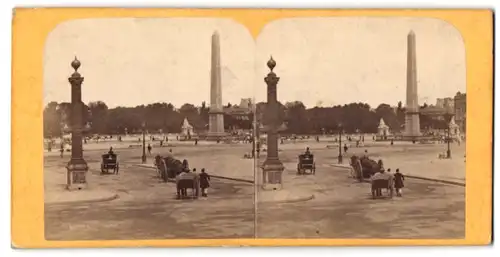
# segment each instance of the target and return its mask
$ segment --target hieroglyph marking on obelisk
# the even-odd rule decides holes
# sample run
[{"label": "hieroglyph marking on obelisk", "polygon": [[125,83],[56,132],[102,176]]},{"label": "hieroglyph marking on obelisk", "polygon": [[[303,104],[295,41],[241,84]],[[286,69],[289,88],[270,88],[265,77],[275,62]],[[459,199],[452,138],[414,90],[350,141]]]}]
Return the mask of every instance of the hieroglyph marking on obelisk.
[{"label": "hieroglyph marking on obelisk", "polygon": [[417,78],[416,53],[416,42],[415,33],[411,30],[407,38],[407,87],[406,104],[405,127],[405,136],[410,137],[417,137],[421,135],[420,131],[419,110],[418,101]]}]

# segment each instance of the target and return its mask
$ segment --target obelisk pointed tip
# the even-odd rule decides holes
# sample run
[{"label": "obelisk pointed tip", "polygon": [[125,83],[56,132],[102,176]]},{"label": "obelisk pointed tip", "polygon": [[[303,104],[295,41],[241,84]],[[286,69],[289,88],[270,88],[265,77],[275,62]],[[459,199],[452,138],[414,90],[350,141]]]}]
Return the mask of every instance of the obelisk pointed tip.
[{"label": "obelisk pointed tip", "polygon": [[213,36],[219,36],[219,32],[216,30],[215,30],[212,35]]},{"label": "obelisk pointed tip", "polygon": [[415,34],[413,30],[410,30],[409,34],[407,35],[411,36],[415,36]]}]

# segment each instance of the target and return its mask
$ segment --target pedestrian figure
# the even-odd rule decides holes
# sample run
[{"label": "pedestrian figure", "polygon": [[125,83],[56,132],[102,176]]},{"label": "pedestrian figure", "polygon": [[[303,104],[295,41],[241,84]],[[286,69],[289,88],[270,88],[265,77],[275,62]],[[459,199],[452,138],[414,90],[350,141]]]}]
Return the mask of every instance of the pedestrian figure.
[{"label": "pedestrian figure", "polygon": [[199,144],[198,143],[198,139],[195,139],[195,145]]},{"label": "pedestrian figure", "polygon": [[148,143],[148,148],[147,146],[148,150],[148,153],[151,155],[152,146]]},{"label": "pedestrian figure", "polygon": [[393,139],[392,138],[391,141],[391,147],[394,143]]},{"label": "pedestrian figure", "polygon": [[[394,180],[394,176],[391,172],[391,170],[389,167],[386,172],[387,175],[389,179],[389,182],[395,181]],[[390,182],[389,184],[387,189],[388,193],[391,189],[390,186]]]},{"label": "pedestrian figure", "polygon": [[60,147],[60,157],[63,158],[64,152],[64,143],[62,143]]},{"label": "pedestrian figure", "polygon": [[404,176],[401,172],[400,174],[399,167],[397,170],[396,168],[396,172],[394,175],[394,179],[395,185],[396,195],[400,197],[402,196],[402,189],[404,186]]},{"label": "pedestrian figure", "polygon": [[207,193],[209,186],[210,188],[210,178],[209,174],[206,173],[204,168],[201,169],[200,180],[200,185],[202,192],[202,197],[207,197],[208,195],[208,191]]},{"label": "pedestrian figure", "polygon": [[344,152],[345,154],[348,150],[348,148],[346,144],[344,144]]},{"label": "pedestrian figure", "polygon": [[379,167],[380,170],[384,170],[384,167],[383,162],[380,158],[377,163]]},{"label": "pedestrian figure", "polygon": [[163,140],[160,140],[160,147],[164,146],[163,145]]}]

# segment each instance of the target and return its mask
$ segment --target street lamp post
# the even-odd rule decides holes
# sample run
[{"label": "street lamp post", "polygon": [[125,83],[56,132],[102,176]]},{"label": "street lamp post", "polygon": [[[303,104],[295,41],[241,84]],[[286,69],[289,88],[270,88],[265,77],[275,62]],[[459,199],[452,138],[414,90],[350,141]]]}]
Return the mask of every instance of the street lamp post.
[{"label": "street lamp post", "polygon": [[143,145],[142,143],[142,157],[141,159],[143,164],[145,164],[147,160],[146,154],[145,137],[145,128],[146,124],[144,121],[142,124],[142,135],[143,133],[142,141]]},{"label": "street lamp post", "polygon": [[450,132],[450,123],[453,116],[454,115],[448,112],[445,115],[446,122],[447,126],[446,138],[447,146],[446,156],[449,160],[451,157],[451,150],[450,143],[451,139]]},{"label": "street lamp post", "polygon": [[84,104],[81,100],[81,86],[84,79],[77,71],[81,64],[79,60],[75,56],[75,58],[71,65],[75,71],[68,80],[71,85],[71,158],[66,167],[67,169],[67,189],[71,190],[76,189],[80,190],[87,186],[86,175],[88,168],[87,162],[83,159],[82,137],[83,125],[83,108]]},{"label": "street lamp post", "polygon": [[281,130],[282,120],[282,113],[277,98],[277,85],[280,78],[274,73],[273,69],[275,68],[276,64],[275,60],[271,57],[267,64],[270,71],[264,79],[267,85],[267,97],[266,110],[264,116],[264,129],[267,134],[267,157],[262,166],[263,174],[263,189],[278,190],[282,188],[282,175],[284,167],[279,158],[278,151],[278,135]]},{"label": "street lamp post", "polygon": [[343,160],[342,151],[342,125],[340,122],[338,126],[339,132],[338,131],[339,135],[339,148],[338,163],[341,164],[342,164]]}]

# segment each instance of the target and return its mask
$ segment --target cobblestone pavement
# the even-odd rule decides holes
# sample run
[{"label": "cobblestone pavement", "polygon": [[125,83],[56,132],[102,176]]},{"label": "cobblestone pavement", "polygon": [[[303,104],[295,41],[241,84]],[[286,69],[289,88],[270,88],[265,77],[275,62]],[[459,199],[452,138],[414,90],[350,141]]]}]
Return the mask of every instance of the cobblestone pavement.
[{"label": "cobblestone pavement", "polygon": [[[311,188],[315,195],[315,199],[306,202],[282,204],[258,204],[257,223],[257,237],[262,238],[427,238],[463,238],[465,234],[465,188],[418,180],[407,179],[403,197],[395,197],[391,199],[371,199],[370,187],[368,183],[355,182],[342,172],[330,172],[320,168],[315,175],[310,175],[294,178],[294,180],[303,180],[303,186],[296,182],[295,185],[302,188]],[[287,176],[295,176],[293,171]]]},{"label": "cobblestone pavement", "polygon": [[174,195],[173,184],[169,184],[163,195],[156,189],[157,194],[130,192],[134,197],[125,197],[110,202],[83,204],[59,205],[48,205],[45,209],[46,240],[98,240],[143,239],[188,238],[246,238],[253,237],[254,231],[254,220],[253,189],[251,185],[214,180],[208,197],[197,200],[175,200]]},{"label": "cobblestone pavement", "polygon": [[[85,156],[90,168],[91,186],[113,190],[119,193],[119,199],[108,202],[79,204],[45,204],[45,235],[48,240],[104,240],[137,239],[187,238],[232,238],[253,237],[254,231],[254,206],[253,193],[254,189],[252,184],[223,180],[213,179],[209,193],[209,197],[196,200],[175,200],[175,184],[161,182],[153,169],[137,168],[135,164],[140,163],[141,151],[137,149],[116,149],[120,162],[120,173],[116,175],[100,175],[99,167],[101,151],[86,152]],[[45,158],[45,166],[62,168],[66,163],[68,157],[62,158],[49,156]],[[210,152],[209,148],[204,148],[206,153]],[[153,161],[150,156],[147,161]]]},{"label": "cobblestone pavement", "polygon": [[[424,181],[407,179],[403,198],[371,200],[369,184],[354,182],[344,170],[332,168],[328,165],[318,164],[316,175],[297,176],[295,168],[296,162],[295,152],[281,153],[286,167],[286,181],[297,190],[308,190],[315,194],[315,200],[298,203],[270,204],[258,203],[257,236],[261,238],[463,238],[465,229],[465,188]],[[47,240],[100,240],[139,239],[195,238],[254,238],[254,204],[252,184],[213,179],[209,199],[175,201],[173,184],[160,183],[153,170],[133,167],[140,159],[140,150],[119,150],[121,170],[119,175],[110,175],[99,178],[100,185],[119,192],[120,199],[101,203],[45,205],[45,231]],[[205,147],[182,149],[187,157],[193,151],[198,157],[213,154],[213,149]],[[94,167],[99,164],[99,152],[94,155],[85,156],[93,173],[98,172]],[[68,161],[55,157],[46,157],[45,165],[63,165]],[[321,153],[316,154],[318,160],[327,158],[327,152]]]}]

